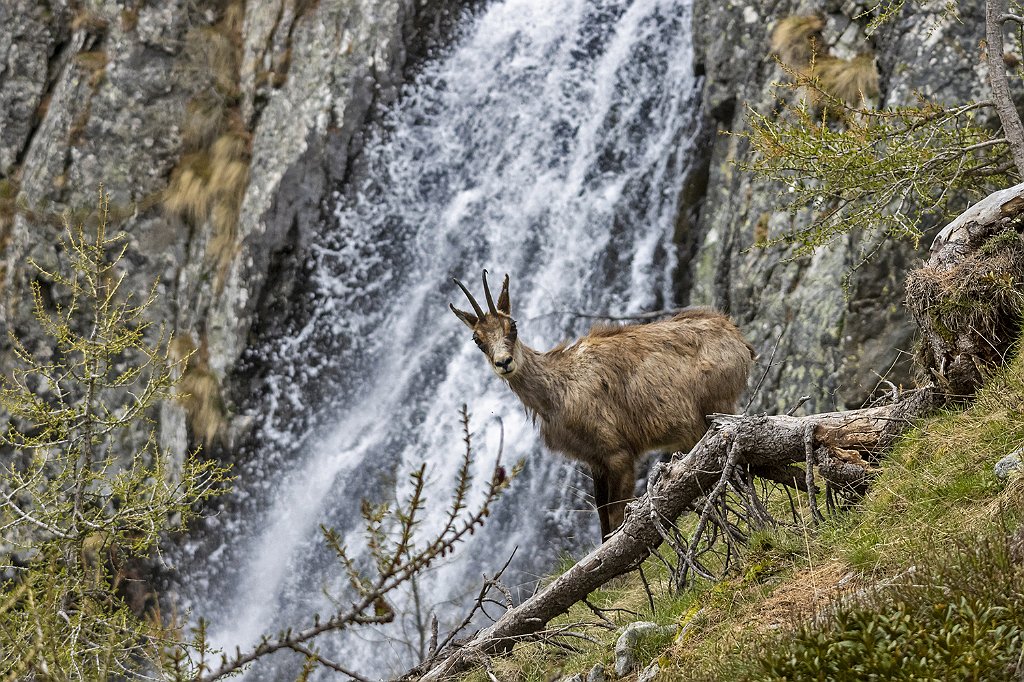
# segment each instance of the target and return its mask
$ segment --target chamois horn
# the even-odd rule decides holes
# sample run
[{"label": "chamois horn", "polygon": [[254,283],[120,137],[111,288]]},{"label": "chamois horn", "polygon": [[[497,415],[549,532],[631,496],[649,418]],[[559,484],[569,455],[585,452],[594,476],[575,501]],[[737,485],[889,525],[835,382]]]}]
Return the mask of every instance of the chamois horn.
[{"label": "chamois horn", "polygon": [[489,310],[491,314],[497,314],[497,310],[494,303],[489,287],[487,279],[487,270],[484,268],[482,278],[485,295]]},{"label": "chamois horn", "polygon": [[509,275],[505,274],[502,288],[497,303],[498,310],[506,315],[510,315],[509,284]]},{"label": "chamois horn", "polygon": [[485,314],[481,308],[467,288],[462,282],[455,278],[453,280],[465,294],[471,304],[478,319],[482,319]]}]

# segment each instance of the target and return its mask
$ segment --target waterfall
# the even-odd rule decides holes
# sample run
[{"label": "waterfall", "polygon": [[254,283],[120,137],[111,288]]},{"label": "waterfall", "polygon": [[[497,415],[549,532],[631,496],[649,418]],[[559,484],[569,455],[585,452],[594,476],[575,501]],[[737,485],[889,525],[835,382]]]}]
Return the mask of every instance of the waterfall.
[{"label": "waterfall", "polygon": [[[464,304],[450,277],[457,276],[478,289],[481,270],[511,275],[511,300],[521,339],[539,350],[586,331],[591,322],[572,312],[626,313],[673,305],[674,231],[683,179],[695,126],[689,3],[685,0],[506,0],[493,2],[471,17],[457,44],[423,68],[369,133],[353,180],[329,198],[335,208],[312,251],[315,308],[304,330],[263,350],[280,373],[269,382],[259,416],[263,448],[287,453],[288,464],[263,480],[239,483],[250,495],[265,495],[265,511],[256,518],[222,519],[234,541],[199,570],[208,574],[226,551],[239,558],[230,581],[209,580],[210,593],[194,599],[197,612],[209,618],[212,640],[229,651],[253,645],[261,634],[309,622],[313,613],[331,613],[327,592],[344,598],[345,577],[320,537],[319,524],[334,525],[353,548],[361,542],[360,499],[400,499],[412,470],[427,461],[429,503],[438,511],[446,505],[462,451],[458,406],[468,403],[480,475],[489,471],[503,433],[505,463],[525,459],[526,467],[489,520],[449,562],[434,567],[421,578],[417,597],[421,612],[436,612],[443,626],[461,619],[468,595],[479,590],[481,572],[494,572],[518,546],[507,580],[522,597],[562,554],[590,549],[598,535],[596,514],[587,509],[588,480],[573,464],[542,449],[535,427],[505,384],[494,375],[446,303]],[[317,642],[323,653],[373,677],[396,674],[413,662],[416,636],[411,604],[397,603],[398,622],[379,633],[332,636]],[[317,436],[296,448],[283,408],[319,414]],[[293,679],[301,659],[290,655],[258,665],[248,679]]]}]

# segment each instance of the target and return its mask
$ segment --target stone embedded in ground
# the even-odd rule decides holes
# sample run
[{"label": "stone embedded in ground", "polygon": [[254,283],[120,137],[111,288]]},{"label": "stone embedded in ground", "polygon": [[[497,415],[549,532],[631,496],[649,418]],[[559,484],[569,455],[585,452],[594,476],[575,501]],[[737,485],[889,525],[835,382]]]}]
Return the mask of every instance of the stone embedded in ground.
[{"label": "stone embedded in ground", "polygon": [[662,636],[673,636],[677,630],[675,626],[659,626],[655,623],[646,621],[638,621],[627,626],[617,641],[615,647],[615,671],[617,676],[621,677],[631,673],[637,667],[636,654],[637,645],[643,640],[651,637]]},{"label": "stone embedded in ground", "polygon": [[650,682],[656,678],[661,669],[658,662],[652,663],[640,673],[637,679],[637,682]]},{"label": "stone embedded in ground", "polygon": [[1000,459],[994,466],[994,473],[997,479],[1002,480],[1006,480],[1013,476],[1017,476],[1021,474],[1024,469],[1024,462],[1022,462],[1022,453],[1024,453],[1024,447]]},{"label": "stone embedded in ground", "polygon": [[586,682],[607,682],[607,676],[603,665],[596,663],[586,676]]}]

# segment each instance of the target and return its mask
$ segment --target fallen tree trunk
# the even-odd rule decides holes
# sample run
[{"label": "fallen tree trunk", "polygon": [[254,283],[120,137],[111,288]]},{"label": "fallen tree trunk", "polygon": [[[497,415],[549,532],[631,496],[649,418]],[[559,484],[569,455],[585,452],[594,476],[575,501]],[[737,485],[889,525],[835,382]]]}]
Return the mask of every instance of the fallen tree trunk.
[{"label": "fallen tree trunk", "polygon": [[910,423],[909,419],[930,404],[930,391],[924,390],[908,394],[893,404],[853,411],[805,416],[750,416],[716,415],[711,430],[689,454],[677,455],[662,471],[650,494],[630,503],[625,523],[611,538],[537,594],[516,607],[508,610],[498,621],[447,653],[409,673],[408,679],[441,680],[469,668],[489,656],[507,652],[518,642],[530,639],[556,617],[567,612],[570,607],[613,578],[633,570],[663,541],[660,524],[671,523],[710,491],[721,478],[729,463],[773,470],[805,462],[809,434],[818,456],[839,451],[870,453],[885,446]]}]

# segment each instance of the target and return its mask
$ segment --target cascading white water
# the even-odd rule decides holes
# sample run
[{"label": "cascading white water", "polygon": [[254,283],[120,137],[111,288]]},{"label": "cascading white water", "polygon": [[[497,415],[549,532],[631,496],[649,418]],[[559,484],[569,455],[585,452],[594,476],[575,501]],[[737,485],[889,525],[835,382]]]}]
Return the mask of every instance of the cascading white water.
[{"label": "cascading white water", "polygon": [[[283,370],[264,416],[264,442],[286,448],[295,438],[272,412],[277,402],[330,415],[331,433],[302,451],[284,473],[260,485],[272,497],[262,518],[233,520],[234,536],[246,538],[239,574],[228,593],[200,597],[196,608],[210,619],[213,641],[231,651],[252,645],[260,634],[308,622],[311,614],[331,612],[322,590],[342,592],[345,577],[320,539],[319,524],[334,525],[357,547],[361,531],[358,500],[401,497],[407,473],[428,462],[432,506],[444,507],[462,452],[458,407],[469,404],[481,473],[490,470],[503,424],[506,463],[525,457],[528,465],[485,528],[459,550],[458,558],[425,574],[419,584],[420,610],[436,612],[443,622],[461,619],[460,599],[479,588],[480,572],[496,570],[518,545],[511,574],[522,580],[547,572],[560,552],[592,546],[597,535],[596,515],[586,510],[581,476],[571,464],[542,450],[534,427],[508,388],[491,371],[446,303],[465,303],[450,279],[455,275],[479,289],[479,272],[510,273],[512,306],[522,340],[540,350],[586,330],[589,322],[566,311],[599,311],[615,314],[672,305],[673,234],[686,159],[694,126],[689,4],[686,0],[503,0],[482,9],[444,57],[425,66],[366,144],[360,181],[336,195],[335,218],[315,252],[319,303],[308,329],[270,350]],[[323,651],[372,676],[388,676],[413,663],[416,636],[407,617],[384,634],[319,642]],[[319,366],[308,339],[325,333],[336,339],[329,361],[342,378],[315,400],[294,390],[294,377]],[[294,679],[297,657],[259,666],[250,679]],[[408,617],[411,605],[396,605]]]}]

